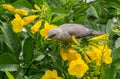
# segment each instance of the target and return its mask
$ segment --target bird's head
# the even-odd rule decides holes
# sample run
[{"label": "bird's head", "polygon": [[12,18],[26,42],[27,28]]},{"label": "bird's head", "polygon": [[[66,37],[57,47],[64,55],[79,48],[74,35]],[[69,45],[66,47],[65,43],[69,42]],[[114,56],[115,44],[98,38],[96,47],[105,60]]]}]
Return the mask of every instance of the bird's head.
[{"label": "bird's head", "polygon": [[48,34],[45,39],[49,38],[54,39],[61,39],[62,30],[58,28],[54,28],[50,30],[49,29]]}]

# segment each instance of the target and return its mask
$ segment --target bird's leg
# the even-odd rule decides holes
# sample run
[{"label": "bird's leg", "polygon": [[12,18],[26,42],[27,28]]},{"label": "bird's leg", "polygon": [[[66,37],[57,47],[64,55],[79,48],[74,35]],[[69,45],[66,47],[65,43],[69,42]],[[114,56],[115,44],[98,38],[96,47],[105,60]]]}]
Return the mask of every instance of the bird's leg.
[{"label": "bird's leg", "polygon": [[73,34],[72,37],[71,37],[73,42],[76,44],[80,44],[79,43]]}]

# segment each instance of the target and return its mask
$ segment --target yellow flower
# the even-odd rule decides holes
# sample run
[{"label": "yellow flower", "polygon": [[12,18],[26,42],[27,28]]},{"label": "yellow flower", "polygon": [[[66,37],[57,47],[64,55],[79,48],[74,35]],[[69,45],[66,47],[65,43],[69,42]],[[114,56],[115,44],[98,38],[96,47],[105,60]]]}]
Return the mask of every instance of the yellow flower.
[{"label": "yellow flower", "polygon": [[81,58],[81,56],[78,52],[77,54],[77,50],[76,52],[75,50],[70,48],[67,50],[65,51],[62,47],[61,52],[61,56],[63,60],[68,60],[68,62],[70,62],[79,58]]},{"label": "yellow flower", "polygon": [[12,27],[14,32],[16,32],[17,33],[22,31],[23,26],[24,22],[21,17],[17,14],[15,15],[15,19],[11,20],[13,21],[11,22],[13,27]]},{"label": "yellow flower", "polygon": [[84,58],[87,63],[91,62],[91,61],[87,54],[84,54]]},{"label": "yellow flower", "polygon": [[[102,62],[108,64],[110,64],[112,62],[112,58],[110,57],[111,55],[111,48],[110,50],[106,44],[105,46],[103,45],[101,46],[96,46],[98,47],[92,46],[90,47],[92,47],[91,50],[87,50],[86,52],[87,56],[91,59],[91,61],[95,60],[96,61],[96,65],[99,66],[100,66]],[[86,59],[86,61],[87,61],[87,60]],[[89,62],[90,62],[90,61],[89,60]]]},{"label": "yellow flower", "polygon": [[104,35],[97,36],[90,39],[91,41],[100,39],[107,40],[108,40],[108,34],[102,34]]},{"label": "yellow flower", "polygon": [[111,53],[111,49],[108,48],[108,46],[104,46],[103,54],[104,60],[104,61],[106,64],[110,64],[112,62]]},{"label": "yellow flower", "polygon": [[28,15],[28,12],[25,10],[21,9],[17,9],[12,6],[13,5],[7,4],[3,4],[3,7],[8,10],[12,12],[14,12],[18,14],[27,15]]},{"label": "yellow flower", "polygon": [[44,27],[46,29],[57,28],[57,26],[49,24],[48,22],[45,22]]},{"label": "yellow flower", "polygon": [[97,65],[99,65],[97,66],[101,65],[101,55],[102,57],[101,49],[97,48],[93,46],[92,45],[92,49],[88,51],[86,51],[87,56],[92,60],[90,61],[94,61],[95,60]]},{"label": "yellow flower", "polygon": [[75,37],[75,36],[70,37],[72,38],[72,40],[75,44],[79,44],[79,43]]},{"label": "yellow flower", "polygon": [[57,73],[57,71],[55,70],[52,71],[48,70],[44,73],[46,74],[41,78],[44,79],[63,79],[63,78],[58,76]]},{"label": "yellow flower", "polygon": [[26,25],[35,20],[38,16],[36,15],[30,15],[32,16],[28,16],[23,18],[24,24],[25,25]]},{"label": "yellow flower", "polygon": [[28,11],[21,9],[16,9],[15,12],[19,14],[26,15],[28,15]]},{"label": "yellow flower", "polygon": [[40,33],[43,37],[47,36],[48,32],[50,29],[43,29],[45,28],[41,29]]},{"label": "yellow flower", "polygon": [[3,7],[8,10],[12,12],[15,12],[15,9],[12,5],[8,4],[3,4]]},{"label": "yellow flower", "polygon": [[31,28],[31,32],[34,34],[37,32],[40,27],[42,23],[42,21],[39,21],[35,23]]},{"label": "yellow flower", "polygon": [[57,26],[53,25],[51,25],[47,22],[45,22],[44,27],[45,28],[41,29],[40,33],[43,37],[47,36],[49,30],[53,28],[57,28]]},{"label": "yellow flower", "polygon": [[76,59],[78,60],[74,60],[70,62],[69,66],[68,71],[70,75],[74,75],[79,78],[83,77],[85,73],[86,73],[88,69],[88,65],[80,58]]}]

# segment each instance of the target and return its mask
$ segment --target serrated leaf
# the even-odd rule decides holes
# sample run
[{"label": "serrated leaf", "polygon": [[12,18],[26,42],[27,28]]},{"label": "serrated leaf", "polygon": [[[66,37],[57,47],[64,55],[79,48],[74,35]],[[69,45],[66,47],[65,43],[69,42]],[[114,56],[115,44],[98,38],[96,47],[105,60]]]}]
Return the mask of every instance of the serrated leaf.
[{"label": "serrated leaf", "polygon": [[30,37],[29,37],[25,39],[23,47],[23,58],[25,63],[27,63],[31,62],[31,60],[33,56],[33,50],[34,48],[33,43],[33,39]]},{"label": "serrated leaf", "polygon": [[11,50],[14,54],[18,56],[20,52],[21,48],[21,42],[19,38],[16,33],[13,32],[12,28],[9,27],[12,27],[5,23],[2,23],[2,25],[1,29],[3,33],[4,42],[6,43],[6,44]]},{"label": "serrated leaf", "polygon": [[6,71],[5,72],[6,74],[9,79],[16,79],[14,77],[10,72]]},{"label": "serrated leaf", "polygon": [[54,18],[52,21],[53,22],[51,23],[56,22],[65,17],[66,16],[68,16],[68,14],[62,14],[58,15],[55,17]]}]

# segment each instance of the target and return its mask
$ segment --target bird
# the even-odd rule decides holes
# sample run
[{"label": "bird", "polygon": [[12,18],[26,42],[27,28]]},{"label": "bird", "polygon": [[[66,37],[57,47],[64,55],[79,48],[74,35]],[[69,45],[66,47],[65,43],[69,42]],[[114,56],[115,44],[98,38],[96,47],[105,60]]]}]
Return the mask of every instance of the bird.
[{"label": "bird", "polygon": [[80,24],[76,24],[68,23],[67,24],[63,24],[61,25],[57,28],[53,28],[49,30],[47,35],[46,38],[47,39],[48,38],[58,40],[65,42],[72,42],[74,38],[75,39],[79,39],[87,36],[92,34],[93,35],[100,35],[103,33],[98,31],[85,27],[87,26],[85,26]]}]

